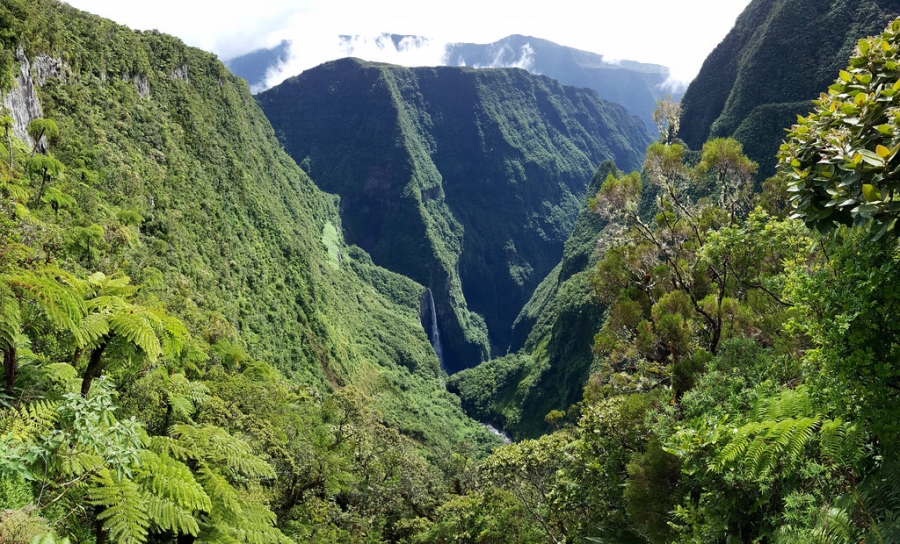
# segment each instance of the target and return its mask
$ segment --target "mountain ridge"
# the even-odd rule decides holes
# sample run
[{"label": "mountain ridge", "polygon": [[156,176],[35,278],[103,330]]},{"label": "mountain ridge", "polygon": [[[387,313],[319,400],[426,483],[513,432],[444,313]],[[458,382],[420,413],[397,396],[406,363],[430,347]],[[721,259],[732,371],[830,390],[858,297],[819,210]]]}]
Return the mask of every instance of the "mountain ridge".
[{"label": "mountain ridge", "polygon": [[370,252],[376,262],[417,280],[433,290],[449,372],[486,360],[492,350],[506,350],[510,326],[532,290],[559,260],[590,174],[601,160],[612,159],[636,169],[649,138],[642,125],[622,108],[600,100],[593,91],[562,86],[549,78],[514,69],[479,70],[453,67],[406,68],[345,58],[322,65],[257,96],[287,150],[327,190],[341,195],[342,221],[349,240]]},{"label": "mountain ridge", "polygon": [[774,174],[776,153],[784,135],[784,129],[794,124],[797,115],[806,115],[812,108],[811,101],[830,85],[861,37],[880,32],[886,24],[900,13],[900,2],[893,0],[854,2],[839,0],[820,2],[809,0],[753,0],[738,18],[732,30],[706,59],[698,75],[686,90],[683,98],[680,136],[691,149],[699,149],[706,140],[718,137],[733,137],[742,143],[746,154],[759,164],[759,177],[764,179]]}]

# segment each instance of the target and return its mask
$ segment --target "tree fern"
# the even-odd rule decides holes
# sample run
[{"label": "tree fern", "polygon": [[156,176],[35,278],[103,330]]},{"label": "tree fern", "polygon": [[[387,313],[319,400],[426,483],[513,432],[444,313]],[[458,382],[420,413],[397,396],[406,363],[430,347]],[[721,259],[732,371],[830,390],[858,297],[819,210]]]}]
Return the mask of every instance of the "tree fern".
[{"label": "tree fern", "polygon": [[103,527],[109,534],[112,541],[126,544],[146,542],[150,523],[150,516],[147,511],[147,503],[146,496],[136,483],[127,478],[117,478],[114,473],[105,469],[101,469],[94,480],[95,486],[91,488],[88,494],[88,500],[91,505],[103,507],[102,511],[98,514],[97,519],[103,522]]},{"label": "tree fern", "polygon": [[190,338],[188,331],[180,320],[168,314],[161,308],[140,304],[134,300],[137,290],[125,275],[107,276],[101,273],[95,273],[88,280],[86,307],[88,312],[78,331],[80,346],[91,350],[90,360],[83,374],[82,395],[89,393],[92,382],[112,363],[120,363],[124,361],[144,360],[155,362],[162,356],[173,357],[179,355]]},{"label": "tree fern", "polygon": [[[0,353],[2,351],[7,393],[12,393],[15,385],[18,360],[16,352],[18,336],[22,328],[28,321],[22,314],[36,312],[42,315],[55,327],[71,334],[76,335],[85,310],[81,295],[84,283],[53,265],[43,264],[31,270],[18,266],[0,274]],[[24,248],[25,254],[30,250]]]}]

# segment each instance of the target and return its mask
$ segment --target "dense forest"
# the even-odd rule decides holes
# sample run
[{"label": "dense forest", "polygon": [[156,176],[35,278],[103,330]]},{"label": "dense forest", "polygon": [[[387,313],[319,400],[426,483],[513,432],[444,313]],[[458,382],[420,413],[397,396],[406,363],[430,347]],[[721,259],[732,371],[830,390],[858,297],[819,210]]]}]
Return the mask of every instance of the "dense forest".
[{"label": "dense forest", "polygon": [[[424,123],[453,128],[452,104],[428,93],[429,78],[451,77],[470,92],[503,94],[507,99],[477,102],[482,139],[529,152],[502,157],[514,175],[495,177],[529,214],[551,197],[515,192],[540,189],[541,164],[570,165],[565,157],[538,156],[535,141],[586,141],[616,107],[569,125],[547,120],[607,108],[592,95],[514,70],[406,69],[347,60],[329,65],[332,72],[388,90],[392,100],[370,104],[392,111],[388,148],[361,149],[358,157],[405,151],[393,164],[410,169],[386,210],[415,207],[429,237],[408,228],[400,248],[428,243],[440,278],[398,272],[345,211],[347,196],[324,193],[315,181],[333,174],[327,148],[309,148],[297,164],[281,146],[288,128],[273,129],[248,87],[213,56],[157,32],[136,32],[52,0],[1,0],[0,10],[0,351],[4,360],[0,406],[0,542],[202,542],[603,543],[900,542],[900,265],[896,223],[900,213],[900,19],[855,44],[765,165],[748,158],[738,140],[718,137],[694,144],[681,139],[681,106],[663,99],[657,108],[658,140],[615,138],[624,153],[590,156],[591,168],[559,168],[549,190],[564,194],[566,234],[552,262],[520,292],[517,311],[480,344],[501,352],[451,376],[441,368],[435,332],[439,283],[462,292],[464,249],[437,251],[450,240],[465,241],[480,224],[443,183],[468,164],[440,159],[453,140]],[[524,113],[508,106],[517,94],[555,105]],[[501,425],[517,441],[506,444],[478,421]],[[751,10],[804,6],[804,2],[752,2]],[[501,260],[483,274],[511,273],[511,260]],[[325,130],[338,116],[301,130]],[[562,106],[556,91],[579,99]],[[475,149],[470,162],[489,161]]]},{"label": "dense forest", "polygon": [[520,69],[408,68],[344,59],[312,68],[256,97],[286,150],[324,190],[339,194],[341,221],[348,241],[366,249],[375,263],[427,286],[433,294],[445,368],[450,373],[472,366],[509,347],[511,325],[537,285],[558,262],[574,223],[586,180],[601,161],[613,160],[627,168],[638,168],[650,137],[645,128],[622,107],[603,100],[590,90],[565,87],[546,77],[532,75]]}]

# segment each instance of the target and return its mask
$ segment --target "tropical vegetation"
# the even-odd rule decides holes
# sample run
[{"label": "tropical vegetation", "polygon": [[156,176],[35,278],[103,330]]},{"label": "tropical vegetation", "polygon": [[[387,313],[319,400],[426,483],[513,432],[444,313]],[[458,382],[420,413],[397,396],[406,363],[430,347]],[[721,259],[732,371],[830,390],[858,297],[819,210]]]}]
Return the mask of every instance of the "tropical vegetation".
[{"label": "tropical vegetation", "polygon": [[[424,332],[427,286],[376,265],[365,251],[344,241],[339,201],[319,189],[282,149],[246,86],[211,56],[156,32],[137,33],[51,0],[5,0],[0,5],[0,88],[11,105],[0,114],[6,145],[0,145],[0,340],[4,375],[0,403],[0,542],[346,542],[475,543],[509,542],[702,543],[767,542],[900,542],[900,249],[895,224],[900,21],[857,44],[849,65],[791,130],[778,156],[779,174],[758,184],[758,166],[735,139],[715,137],[692,151],[679,137],[678,107],[660,103],[660,138],[647,148],[641,171],[624,172],[608,161],[597,167],[558,266],[541,282],[508,333],[518,350],[449,377]],[[518,441],[504,445],[469,416],[506,426]]]}]

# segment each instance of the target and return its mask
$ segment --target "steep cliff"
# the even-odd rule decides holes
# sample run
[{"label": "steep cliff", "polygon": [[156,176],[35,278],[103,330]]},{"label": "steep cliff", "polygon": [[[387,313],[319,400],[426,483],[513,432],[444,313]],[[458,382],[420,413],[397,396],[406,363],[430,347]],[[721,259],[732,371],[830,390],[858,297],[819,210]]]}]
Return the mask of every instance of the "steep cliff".
[{"label": "steep cliff", "polygon": [[322,192],[281,148],[270,125],[252,97],[244,81],[232,75],[212,54],[188,47],[175,38],[155,32],[135,32],[53,0],[9,1],[0,6],[0,67],[3,97],[13,119],[17,161],[28,162],[34,142],[22,130],[34,117],[54,120],[60,135],[46,144],[65,169],[46,185],[56,200],[41,200],[37,182],[25,180],[31,212],[56,226],[48,247],[66,248],[66,261],[59,264],[79,274],[125,272],[147,297],[160,301],[185,321],[192,333],[206,341],[215,360],[239,365],[249,357],[270,362],[296,381],[327,390],[353,384],[371,396],[391,425],[429,444],[446,444],[461,437],[485,434],[462,413],[439,379],[438,361],[419,320],[419,299],[426,293],[423,286],[374,265],[367,254],[343,242],[335,197]]},{"label": "steep cliff", "polygon": [[810,102],[830,85],[861,37],[880,32],[888,22],[900,14],[900,0],[753,0],[737,20],[734,28],[708,57],[698,75],[688,88],[682,100],[681,136],[691,149],[699,149],[706,140],[717,137],[733,137],[743,144],[745,153],[759,164],[759,176],[764,179],[774,173],[775,154],[784,136],[784,129],[792,125],[798,114],[805,115],[812,109]]},{"label": "steep cliff", "polygon": [[258,100],[288,152],[328,191],[340,194],[342,226],[349,241],[366,249],[377,264],[405,275],[433,290],[446,368],[451,373],[487,359],[491,353],[504,352],[511,341],[511,325],[537,285],[558,262],[577,215],[586,180],[601,161],[611,159],[627,168],[639,167],[649,136],[641,123],[622,108],[599,99],[593,91],[562,86],[552,80],[516,69],[408,68],[344,59],[309,70],[258,96]]},{"label": "steep cliff", "polygon": [[[538,436],[551,428],[544,418],[552,410],[564,410],[581,399],[582,390],[591,372],[593,339],[603,324],[605,309],[595,298],[590,282],[590,275],[597,261],[596,246],[607,223],[590,210],[586,199],[583,204],[571,236],[566,242],[562,259],[540,284],[515,321],[510,354],[455,374],[448,383],[448,388],[461,396],[464,408],[471,417],[496,424],[517,438]],[[588,183],[587,195],[594,196],[608,175],[620,173],[612,162],[603,162]]]}]

